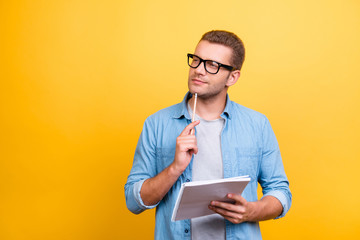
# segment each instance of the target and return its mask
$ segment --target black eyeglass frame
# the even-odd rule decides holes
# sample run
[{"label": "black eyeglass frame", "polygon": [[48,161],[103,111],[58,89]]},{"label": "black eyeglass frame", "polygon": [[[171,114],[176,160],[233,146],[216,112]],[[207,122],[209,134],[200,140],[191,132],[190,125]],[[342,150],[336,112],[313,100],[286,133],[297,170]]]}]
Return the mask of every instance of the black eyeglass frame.
[{"label": "black eyeglass frame", "polygon": [[[236,68],[229,65],[226,65],[213,60],[205,60],[194,54],[187,53],[188,61],[188,65],[192,68],[196,68],[200,66],[203,61],[204,63],[204,68],[206,71],[207,72],[211,74],[217,74],[219,72],[220,68],[221,67],[222,67],[230,71],[236,70]],[[216,72],[214,73],[208,71],[206,67],[206,62],[213,62],[217,64],[218,64],[218,68]],[[191,67],[190,61],[190,57],[192,60],[194,56],[200,59],[199,63],[196,67],[192,66]]]}]

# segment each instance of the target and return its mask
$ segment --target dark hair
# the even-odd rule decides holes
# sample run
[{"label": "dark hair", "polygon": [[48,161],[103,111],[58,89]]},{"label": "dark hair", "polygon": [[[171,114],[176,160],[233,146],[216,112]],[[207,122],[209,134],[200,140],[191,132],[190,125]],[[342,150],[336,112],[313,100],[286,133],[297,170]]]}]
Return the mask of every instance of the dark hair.
[{"label": "dark hair", "polygon": [[245,50],[244,45],[241,39],[236,35],[234,33],[222,30],[214,30],[208,32],[204,34],[200,40],[200,41],[204,40],[208,41],[212,43],[216,43],[229,47],[233,50],[233,53],[231,59],[231,65],[237,69],[240,70],[243,64],[245,55]]}]

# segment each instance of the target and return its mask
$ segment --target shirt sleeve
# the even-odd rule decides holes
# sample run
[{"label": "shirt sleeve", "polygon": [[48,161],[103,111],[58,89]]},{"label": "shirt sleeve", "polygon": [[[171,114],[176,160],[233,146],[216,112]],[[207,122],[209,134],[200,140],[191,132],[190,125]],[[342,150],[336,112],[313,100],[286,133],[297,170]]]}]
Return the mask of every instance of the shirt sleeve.
[{"label": "shirt sleeve", "polygon": [[262,188],[263,197],[268,196],[272,196],[278,199],[282,205],[283,211],[277,218],[283,217],[289,211],[291,204],[292,199],[292,195],[289,188],[289,182],[286,176],[282,160],[279,147],[275,135],[267,118],[265,118],[262,137],[263,145],[262,157],[260,165],[259,178],[259,182]]},{"label": "shirt sleeve", "polygon": [[125,190],[126,204],[128,209],[133,213],[138,214],[142,212],[147,209],[155,208],[158,204],[148,206],[144,204],[140,194],[141,187],[146,179],[156,176],[156,144],[155,131],[152,123],[149,117],[145,122],[136,148],[133,163],[133,165],[125,185]]}]

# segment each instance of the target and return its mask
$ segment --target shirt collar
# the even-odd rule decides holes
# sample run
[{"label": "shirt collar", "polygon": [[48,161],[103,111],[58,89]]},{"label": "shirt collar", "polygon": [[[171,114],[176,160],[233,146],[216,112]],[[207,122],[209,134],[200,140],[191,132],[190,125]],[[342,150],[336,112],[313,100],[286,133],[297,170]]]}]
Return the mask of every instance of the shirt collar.
[{"label": "shirt collar", "polygon": [[[184,117],[189,120],[191,120],[191,116],[189,114],[187,109],[187,105],[188,99],[190,99],[192,96],[193,95],[189,92],[187,92],[182,102],[178,104],[178,108],[174,111],[173,118],[177,118],[179,119],[183,117]],[[226,105],[224,110],[222,114],[220,115],[221,117],[226,119],[227,118],[231,119],[232,106],[232,102],[230,99],[228,93],[226,96]]]}]

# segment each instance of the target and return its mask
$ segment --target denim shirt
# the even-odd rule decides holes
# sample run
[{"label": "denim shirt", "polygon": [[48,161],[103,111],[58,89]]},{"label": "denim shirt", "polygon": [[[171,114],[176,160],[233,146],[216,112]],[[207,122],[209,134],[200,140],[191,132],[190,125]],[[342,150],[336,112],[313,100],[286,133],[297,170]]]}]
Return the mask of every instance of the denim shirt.
[{"label": "denim shirt", "polygon": [[[233,102],[227,95],[226,106],[221,116],[226,121],[221,134],[221,146],[223,161],[224,178],[245,175],[249,175],[251,180],[241,195],[248,201],[257,201],[257,187],[259,182],[262,188],[263,196],[273,196],[281,202],[283,210],[279,218],[284,216],[290,208],[292,195],[289,189],[289,183],[285,173],[278,144],[276,138],[268,120],[264,115]],[[146,206],[141,199],[140,190],[144,181],[149,178],[156,176],[173,162],[175,154],[176,139],[187,125],[192,121],[187,110],[187,99],[191,97],[191,93],[187,93],[182,102],[159,111],[146,119],[136,149],[132,168],[125,185],[126,205],[131,212],[138,214],[147,209],[156,208],[155,239],[162,239],[167,240],[174,239],[191,239],[190,219],[171,222],[172,212],[182,183],[192,181],[192,160],[186,169],[161,201],[151,206]],[[226,239],[262,239],[258,222],[245,222],[237,225],[225,220]]]}]

